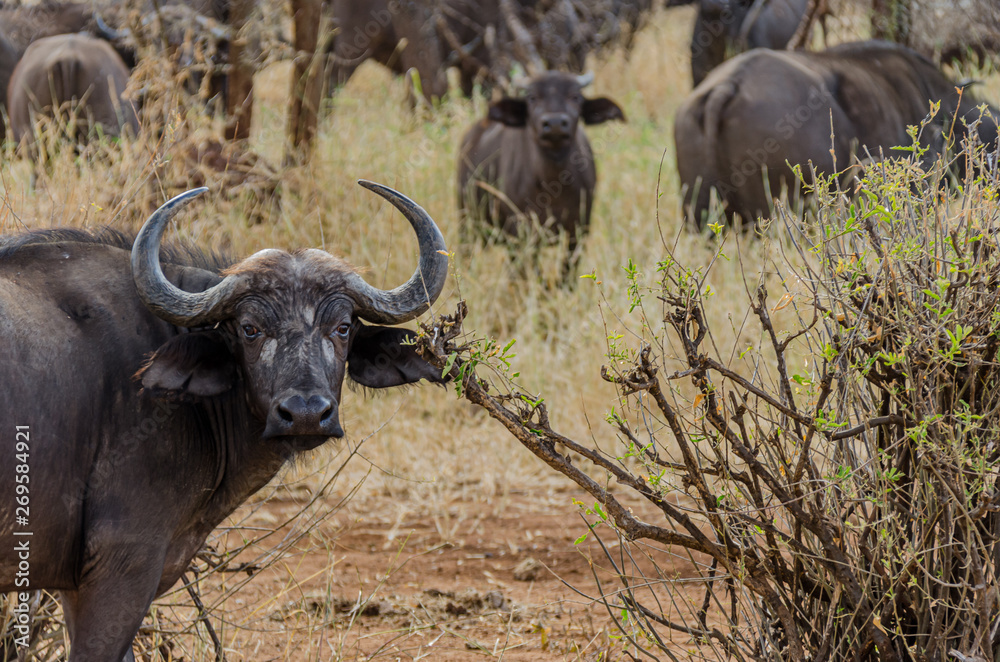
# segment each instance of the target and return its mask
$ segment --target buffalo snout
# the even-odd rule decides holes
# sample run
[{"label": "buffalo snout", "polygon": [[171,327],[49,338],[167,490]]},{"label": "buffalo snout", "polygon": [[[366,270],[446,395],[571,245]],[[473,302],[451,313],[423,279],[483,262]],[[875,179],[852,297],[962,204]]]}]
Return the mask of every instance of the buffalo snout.
[{"label": "buffalo snout", "polygon": [[574,137],[573,122],[570,116],[564,113],[546,113],[539,118],[539,140],[546,148],[559,148],[568,144]]},{"label": "buffalo snout", "polygon": [[264,437],[289,436],[327,436],[339,438],[345,434],[340,426],[336,405],[329,399],[321,395],[313,394],[306,396],[300,393],[292,393],[276,400],[272,406],[267,419]]}]

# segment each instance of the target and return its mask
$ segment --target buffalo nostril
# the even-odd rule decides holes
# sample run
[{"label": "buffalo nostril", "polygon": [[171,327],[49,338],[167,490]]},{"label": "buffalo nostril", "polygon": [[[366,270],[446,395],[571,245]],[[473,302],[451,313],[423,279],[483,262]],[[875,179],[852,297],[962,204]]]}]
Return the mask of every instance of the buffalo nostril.
[{"label": "buffalo nostril", "polygon": [[311,395],[296,394],[277,401],[271,410],[265,430],[265,436],[325,435],[342,436],[338,421],[336,402],[332,399],[315,394]]}]

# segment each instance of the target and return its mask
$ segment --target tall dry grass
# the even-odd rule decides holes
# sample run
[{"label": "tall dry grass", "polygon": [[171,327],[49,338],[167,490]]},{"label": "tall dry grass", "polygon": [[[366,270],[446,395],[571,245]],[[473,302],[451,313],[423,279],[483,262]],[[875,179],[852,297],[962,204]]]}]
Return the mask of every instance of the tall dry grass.
[{"label": "tall dry grass", "polygon": [[[690,90],[688,43],[694,12],[684,8],[659,11],[637,38],[632,53],[611,53],[593,64],[595,82],[588,94],[612,96],[623,108],[629,121],[587,130],[597,159],[599,181],[591,231],[585,242],[579,272],[595,276],[562,289],[553,286],[560,264],[553,249],[537,274],[511,264],[504,248],[460,247],[454,181],[457,146],[466,127],[486,112],[484,99],[447,98],[433,113],[408,111],[404,84],[374,64],[364,65],[332,101],[321,123],[313,159],[305,166],[281,169],[289,66],[277,64],[258,74],[251,147],[275,168],[280,204],[266,192],[220,190],[218,185],[179,220],[171,236],[240,257],[264,248],[323,247],[368,270],[366,277],[377,286],[393,287],[411,275],[416,259],[414,242],[404,219],[389,206],[354,183],[360,177],[391,185],[420,203],[437,220],[455,253],[450,280],[432,313],[450,312],[461,298],[470,304],[466,328],[511,341],[522,385],[547,397],[558,416],[552,425],[575,438],[615,434],[603,421],[613,388],[599,377],[609,338],[636,326],[638,311],[629,314],[622,266],[631,261],[650,276],[668,246],[691,266],[709,263],[717,248],[713,240],[682,229],[672,130],[673,113]],[[335,500],[350,495],[337,516],[348,519],[370,516],[372,503],[393,502],[396,516],[438,516],[443,541],[461,524],[450,520],[446,505],[455,500],[481,500],[500,510],[511,493],[555,487],[563,483],[483,414],[471,411],[451,390],[424,386],[370,396],[349,392],[341,412],[348,439],[340,445],[330,444],[289,467],[269,494],[296,480],[307,493],[314,493],[339,471],[324,495]],[[139,228],[151,206],[174,194],[185,174],[180,153],[192,136],[218,131],[220,123],[189,106],[177,105],[164,110],[170,121],[164,135],[88,149],[81,156],[66,148],[50,158],[36,188],[30,186],[32,167],[10,144],[4,148],[0,170],[5,202],[0,210],[0,233],[55,226]],[[744,236],[740,249],[713,267],[709,281],[715,300],[713,325],[720,346],[742,347],[763,342],[744,330],[745,319],[725,311],[744,311],[744,273],[753,286],[769,245]],[[1000,77],[991,72],[973,72],[987,77],[978,94],[996,103],[1000,100]],[[845,20],[833,39],[845,40],[858,23]]]}]

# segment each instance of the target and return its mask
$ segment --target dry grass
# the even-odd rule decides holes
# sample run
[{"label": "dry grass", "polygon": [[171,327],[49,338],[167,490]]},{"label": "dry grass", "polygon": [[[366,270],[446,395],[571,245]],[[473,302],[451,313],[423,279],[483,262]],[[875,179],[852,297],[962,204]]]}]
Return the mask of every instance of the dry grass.
[{"label": "dry grass", "polygon": [[[629,121],[588,130],[598,160],[599,180],[592,230],[585,243],[579,271],[596,275],[567,289],[552,288],[560,264],[553,251],[537,276],[512,267],[503,248],[466,247],[456,252],[452,276],[433,313],[450,312],[460,298],[468,301],[471,312],[466,328],[513,340],[521,383],[548,398],[559,417],[552,425],[574,438],[614,434],[602,421],[615,390],[599,378],[609,336],[636,326],[638,311],[629,316],[622,266],[631,260],[651,278],[667,244],[691,266],[708,263],[716,250],[712,240],[683,231],[672,132],[674,111],[690,90],[687,42],[694,13],[684,8],[660,12],[638,37],[632,54],[617,53],[594,65],[595,83],[589,94],[610,96],[621,104]],[[391,207],[354,184],[359,177],[385,183],[416,199],[438,221],[450,246],[459,248],[454,187],[456,150],[465,128],[485,111],[484,100],[448,99],[431,115],[415,115],[406,109],[404,84],[375,65],[365,65],[336,97],[321,125],[314,157],[308,165],[276,172],[281,205],[250,190],[233,194],[213,186],[205,202],[179,220],[173,236],[242,256],[264,248],[324,247],[365,268],[374,285],[391,287],[408,278],[415,264],[414,243],[404,220]],[[448,542],[463,523],[446,506],[455,500],[482,501],[501,511],[511,493],[554,488],[560,481],[482,413],[475,413],[449,390],[425,386],[368,397],[349,393],[341,416],[349,439],[338,448],[331,444],[290,467],[279,480],[310,496],[340,471],[324,494],[335,503],[349,495],[337,517],[363,518],[374,502],[394,501],[401,521],[407,516],[433,517],[442,542]],[[92,149],[77,157],[67,150],[52,157],[35,191],[29,187],[31,167],[8,146],[0,166],[5,202],[0,212],[0,233],[61,225],[137,229],[152,205],[175,193],[185,170],[178,157],[191,129],[219,129],[215,122],[179,105],[165,113],[174,120],[163,137]],[[743,334],[745,300],[743,272],[754,282],[767,246],[752,239],[743,243],[739,258],[716,264],[709,282],[715,293],[712,324],[720,347],[761,346],[760,339]],[[271,165],[281,164],[289,67],[278,63],[258,75],[251,146]],[[236,641],[294,592],[293,586],[275,586],[272,602],[248,607],[227,606],[244,623],[230,632]],[[1000,102],[1000,77],[988,71],[987,82],[977,90],[983,98]],[[328,549],[329,540],[306,536],[313,550]],[[190,609],[170,620],[194,623]],[[255,549],[260,554],[276,545],[273,537]],[[239,515],[255,522],[249,509]],[[296,555],[281,562],[294,567]]]}]

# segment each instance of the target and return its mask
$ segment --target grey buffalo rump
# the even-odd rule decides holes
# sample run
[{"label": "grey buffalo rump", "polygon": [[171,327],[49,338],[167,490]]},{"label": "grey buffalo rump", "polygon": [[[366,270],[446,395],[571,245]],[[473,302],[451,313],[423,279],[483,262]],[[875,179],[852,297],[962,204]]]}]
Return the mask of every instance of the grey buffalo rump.
[{"label": "grey buffalo rump", "polygon": [[[12,543],[0,552],[0,591],[58,590],[71,639],[69,662],[115,662],[132,657],[130,645],[152,600],[173,586],[215,526],[268,481],[295,454],[344,435],[339,416],[344,374],[363,386],[381,388],[441,378],[406,342],[412,332],[381,325],[402,323],[427,310],[443,288],[448,267],[444,241],[432,219],[409,199],[385,187],[362,181],[401,210],[413,226],[421,249],[418,269],[407,283],[389,292],[370,287],[349,265],[321,250],[264,250],[227,267],[196,250],[160,249],[162,235],[173,214],[202,189],[180,195],[153,213],[133,242],[111,232],[45,231],[0,239],[0,418],[7,430],[26,429],[31,519],[17,522],[12,504],[0,509],[0,535]],[[9,451],[0,461],[0,492],[15,495],[15,455]],[[30,584],[19,580],[14,540],[30,543]],[[30,538],[12,535],[29,530]]]},{"label": "grey buffalo rump", "polygon": [[[682,104],[677,113],[674,130],[678,168],[687,206],[695,221],[700,224],[708,207],[711,188],[725,204],[728,218],[738,213],[745,221],[770,212],[770,198],[778,196],[786,186],[793,196],[799,194],[799,184],[789,166],[802,165],[807,184],[811,184],[809,163],[823,174],[847,169],[855,158],[878,157],[893,147],[912,144],[906,126],[920,124],[928,114],[930,102],[941,102],[940,110],[926,134],[935,150],[942,148],[941,127],[949,127],[954,119],[957,138],[963,138],[966,124],[979,118],[978,103],[967,90],[960,99],[956,86],[927,59],[911,50],[891,43],[874,41],[839,45],[818,53],[758,50],[739,55],[714,71]],[[978,125],[979,138],[989,145],[996,142],[996,124],[988,118]],[[768,188],[762,178],[766,169]],[[834,136],[831,150],[831,119]]]},{"label": "grey buffalo rump", "polygon": [[119,135],[124,127],[129,127],[135,134],[138,130],[138,121],[132,104],[122,96],[129,78],[129,72],[119,55],[104,41],[82,34],[63,34],[36,40],[28,47],[12,74],[7,94],[12,136],[16,142],[33,135],[33,121],[36,114],[55,116],[67,105],[71,105],[76,116],[76,140],[86,140],[94,128],[100,126],[107,135]]},{"label": "grey buffalo rump", "polygon": [[586,99],[582,90],[593,77],[554,72],[547,72],[529,80],[523,97],[507,97],[491,104],[486,118],[471,126],[462,140],[458,161],[458,203],[463,222],[491,232],[495,229],[514,238],[524,233],[535,216],[551,233],[565,232],[568,236],[571,259],[576,252],[579,237],[586,233],[589,225],[596,182],[596,168],[590,144],[580,123],[592,125],[616,119],[625,120],[619,105],[606,98]]},{"label": "grey buffalo rump", "polygon": [[701,83],[710,71],[735,54],[754,48],[785,49],[802,20],[809,0],[700,0],[691,43],[691,58],[692,76],[695,87]]},{"label": "grey buffalo rump", "polygon": [[16,65],[30,44],[36,40],[55,35],[82,32],[94,34],[99,33],[98,24],[95,20],[93,5],[73,2],[54,2],[48,1],[28,6],[0,7],[0,98],[0,102],[6,106],[9,82]]}]

